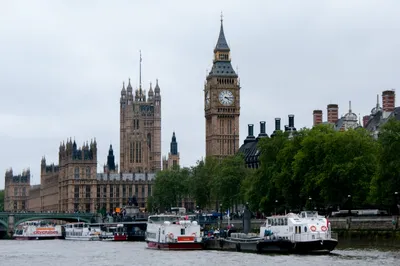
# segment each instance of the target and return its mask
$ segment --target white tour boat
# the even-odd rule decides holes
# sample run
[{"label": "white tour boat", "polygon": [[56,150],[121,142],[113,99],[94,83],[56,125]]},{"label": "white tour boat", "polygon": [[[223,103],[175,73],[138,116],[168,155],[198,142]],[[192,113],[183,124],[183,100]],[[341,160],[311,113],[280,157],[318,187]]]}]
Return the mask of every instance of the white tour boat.
[{"label": "white tour boat", "polygon": [[178,215],[154,215],[148,217],[145,241],[148,243],[148,248],[157,249],[182,250],[195,250],[204,249],[203,241],[200,230],[200,225],[195,221],[186,220]]},{"label": "white tour boat", "polygon": [[329,222],[325,217],[321,216],[315,211],[302,211],[299,215],[292,213],[285,215],[280,215],[268,217],[265,224],[260,229],[260,237],[267,239],[287,239],[293,242],[293,252],[299,253],[320,252],[330,252],[339,244],[337,239],[332,238],[331,226]]},{"label": "white tour boat", "polygon": [[65,239],[68,240],[75,240],[94,241],[101,240],[100,235],[101,235],[101,231],[99,227],[93,227],[86,223],[82,222],[78,222],[76,223],[69,223],[65,225]]},{"label": "white tour boat", "polygon": [[55,225],[51,223],[44,221],[31,221],[20,224],[13,234],[13,238],[17,240],[38,240],[53,239],[57,239],[62,238],[62,229],[61,225]]}]

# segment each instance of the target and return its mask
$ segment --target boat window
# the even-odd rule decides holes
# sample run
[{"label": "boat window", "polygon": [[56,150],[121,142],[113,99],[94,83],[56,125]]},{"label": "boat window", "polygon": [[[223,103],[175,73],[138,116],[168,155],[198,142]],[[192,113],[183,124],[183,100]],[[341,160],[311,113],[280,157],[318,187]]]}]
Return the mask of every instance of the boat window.
[{"label": "boat window", "polygon": [[304,227],[304,232],[307,232],[307,226]]},{"label": "boat window", "polygon": [[301,234],[301,226],[299,226],[299,234]]},{"label": "boat window", "polygon": [[286,217],[284,220],[284,225],[288,225],[288,219]]},{"label": "boat window", "polygon": [[305,218],[305,213],[303,211],[302,216],[302,218]]},{"label": "boat window", "polygon": [[181,228],[181,235],[185,235],[185,228]]}]

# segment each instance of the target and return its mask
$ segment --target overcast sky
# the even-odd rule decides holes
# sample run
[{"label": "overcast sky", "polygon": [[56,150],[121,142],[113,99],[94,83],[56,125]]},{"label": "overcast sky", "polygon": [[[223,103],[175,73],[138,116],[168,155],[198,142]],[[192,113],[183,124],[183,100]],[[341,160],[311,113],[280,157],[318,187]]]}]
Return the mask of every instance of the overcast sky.
[{"label": "overcast sky", "polygon": [[48,163],[58,163],[58,149],[60,142],[70,137],[75,138],[78,144],[96,138],[98,145],[98,169],[105,163],[109,145],[113,144],[117,162],[119,164],[119,101],[122,82],[130,77],[135,87],[139,81],[139,50],[142,49],[143,63],[142,79],[145,89],[158,78],[162,97],[162,155],[168,154],[172,131],[176,131],[182,166],[194,165],[205,153],[205,126],[203,104],[203,91],[206,72],[212,65],[213,53],[220,27],[220,14],[223,10],[225,35],[230,46],[233,66],[238,66],[241,86],[240,142],[247,136],[247,124],[255,123],[255,134],[259,133],[259,121],[266,120],[268,135],[273,131],[275,117],[283,117],[282,125],[287,124],[287,114],[295,113],[295,126],[299,128],[312,126],[312,110],[322,109],[326,121],[326,104],[338,103],[340,115],[348,112],[348,100],[352,101],[353,113],[368,114],[376,101],[376,95],[386,89],[397,88],[400,81],[399,69],[400,61],[400,1],[391,0],[273,1],[262,0],[256,1],[161,1],[66,1],[2,0],[0,4],[0,171],[0,188],[4,188],[4,173],[11,166],[16,174],[29,166],[33,175],[33,183],[40,183],[40,158],[45,155]]}]

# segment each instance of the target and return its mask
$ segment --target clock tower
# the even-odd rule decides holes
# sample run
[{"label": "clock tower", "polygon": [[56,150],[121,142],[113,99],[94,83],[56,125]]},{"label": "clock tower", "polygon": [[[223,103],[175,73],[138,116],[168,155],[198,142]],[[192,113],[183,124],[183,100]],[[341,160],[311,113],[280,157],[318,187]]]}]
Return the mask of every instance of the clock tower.
[{"label": "clock tower", "polygon": [[214,156],[221,158],[235,154],[238,150],[239,144],[239,127],[240,105],[240,86],[238,77],[231,65],[230,49],[225,38],[223,26],[223,21],[221,15],[221,22],[220,31],[217,43],[214,50],[214,55],[213,66],[206,79],[206,83],[204,89],[204,100],[206,139],[206,156]]}]

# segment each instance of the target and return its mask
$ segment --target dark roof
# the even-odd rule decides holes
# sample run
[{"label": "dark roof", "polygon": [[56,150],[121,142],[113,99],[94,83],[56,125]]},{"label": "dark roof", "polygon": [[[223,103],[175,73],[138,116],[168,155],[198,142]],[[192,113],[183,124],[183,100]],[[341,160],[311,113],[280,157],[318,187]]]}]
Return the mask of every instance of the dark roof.
[{"label": "dark roof", "polygon": [[260,153],[258,149],[258,139],[254,139],[253,141],[249,141],[244,143],[239,149],[239,153],[241,153],[245,156],[244,157],[246,164],[258,163],[258,161]]},{"label": "dark roof", "polygon": [[340,119],[336,121],[334,128],[334,129],[338,131],[339,130],[341,129],[344,123],[344,117],[341,117]]},{"label": "dark roof", "polygon": [[233,68],[230,61],[215,61],[211,70],[209,73],[209,77],[215,76],[224,77],[238,77]]},{"label": "dark roof", "polygon": [[230,51],[230,49],[228,45],[225,37],[223,27],[223,23],[221,19],[221,24],[220,31],[218,39],[216,46],[214,50],[214,52],[219,51]]}]

